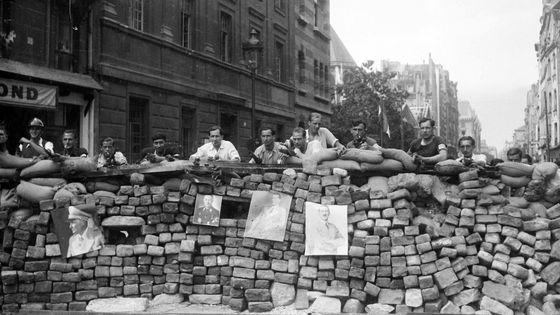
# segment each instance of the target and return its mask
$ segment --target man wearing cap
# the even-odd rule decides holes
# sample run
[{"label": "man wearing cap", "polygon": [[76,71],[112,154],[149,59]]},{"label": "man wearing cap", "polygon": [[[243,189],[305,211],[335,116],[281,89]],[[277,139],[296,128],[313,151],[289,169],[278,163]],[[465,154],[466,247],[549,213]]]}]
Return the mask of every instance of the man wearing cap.
[{"label": "man wearing cap", "polygon": [[28,130],[30,135],[30,139],[23,137],[20,140],[20,144],[17,148],[16,155],[26,158],[32,158],[41,155],[46,155],[53,154],[54,147],[52,142],[44,140],[41,136],[43,132],[44,126],[43,122],[38,118],[33,118],[28,126]]},{"label": "man wearing cap", "polygon": [[153,147],[144,148],[141,152],[142,159],[140,160],[140,164],[155,163],[159,163],[165,161],[172,161],[177,158],[179,158],[179,153],[176,146],[171,146],[167,145],[167,139],[166,135],[161,133],[156,133],[152,138]]},{"label": "man wearing cap", "polygon": [[68,246],[67,257],[70,257],[83,254],[100,249],[104,246],[104,238],[102,233],[98,226],[95,224],[92,213],[97,210],[94,208],[80,209],[74,206],[69,206],[68,211],[68,216],[69,226],[73,234],[69,239]]}]

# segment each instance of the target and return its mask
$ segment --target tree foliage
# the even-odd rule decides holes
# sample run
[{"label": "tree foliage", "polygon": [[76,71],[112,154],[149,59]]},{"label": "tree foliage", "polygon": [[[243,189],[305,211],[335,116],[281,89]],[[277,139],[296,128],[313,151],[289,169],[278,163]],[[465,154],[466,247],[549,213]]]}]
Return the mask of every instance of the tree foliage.
[{"label": "tree foliage", "polygon": [[[360,67],[345,70],[343,85],[337,87],[337,93],[341,100],[340,105],[334,105],[333,111],[331,131],[345,144],[353,139],[350,132],[352,121],[360,120],[366,123],[368,130],[368,136],[372,137],[385,147],[401,148],[401,111],[407,97],[408,93],[391,84],[391,79],[395,77],[396,73],[382,72],[373,70],[373,61],[367,61]],[[403,122],[404,136],[404,146],[405,151],[416,135],[413,126]],[[382,117],[378,114],[381,105],[387,117],[390,133],[390,137],[382,128]]]}]

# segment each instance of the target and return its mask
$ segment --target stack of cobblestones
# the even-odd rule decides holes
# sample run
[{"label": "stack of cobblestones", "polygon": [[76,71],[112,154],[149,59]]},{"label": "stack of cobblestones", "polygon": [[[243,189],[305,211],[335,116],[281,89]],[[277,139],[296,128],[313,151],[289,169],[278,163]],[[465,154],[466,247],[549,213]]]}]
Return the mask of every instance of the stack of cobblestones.
[{"label": "stack of cobblestones", "polygon": [[[88,302],[94,299],[120,296],[152,298],[161,294],[183,294],[191,303],[224,304],[238,311],[262,312],[295,302],[296,308],[309,308],[314,311],[395,313],[418,312],[514,314],[521,311],[529,314],[558,313],[560,268],[560,205],[543,201],[529,202],[521,197],[503,196],[510,190],[497,179],[479,178],[477,170],[460,173],[455,184],[441,184],[443,180],[435,176],[407,173],[385,178],[385,184],[361,189],[353,184],[345,171],[320,167],[314,174],[292,172],[253,174],[241,179],[232,179],[229,185],[215,187],[196,183],[184,178],[172,178],[159,185],[147,185],[138,175],[114,192],[99,190],[77,195],[65,202],[74,205],[87,203],[96,205],[105,231],[126,231],[131,236],[125,244],[111,239],[102,250],[71,258],[64,257],[52,224],[52,211],[61,204],[60,200],[42,200],[36,214],[26,219],[18,215],[4,216],[2,246],[0,253],[1,302],[3,311],[36,310],[85,310]],[[246,219],[221,218],[218,228],[192,224],[196,193],[227,196],[238,201],[246,214],[252,193],[257,190],[275,190],[293,196],[285,237],[283,242],[244,238]],[[348,256],[305,256],[305,202],[348,206]],[[442,194],[441,187],[445,187],[443,202],[438,211],[424,205],[437,202],[433,196]]]}]

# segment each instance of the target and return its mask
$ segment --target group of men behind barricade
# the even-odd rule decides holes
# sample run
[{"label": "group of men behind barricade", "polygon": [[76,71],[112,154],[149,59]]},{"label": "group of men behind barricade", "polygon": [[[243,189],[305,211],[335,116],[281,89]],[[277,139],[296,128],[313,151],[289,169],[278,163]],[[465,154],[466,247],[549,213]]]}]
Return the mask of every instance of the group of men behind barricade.
[{"label": "group of men behind barricade", "polygon": [[[343,152],[348,149],[377,150],[381,149],[376,140],[368,136],[366,123],[359,121],[352,122],[350,131],[354,139],[344,146],[327,128],[322,126],[322,116],[318,113],[310,113],[306,130],[299,126],[293,129],[291,137],[282,143],[276,141],[275,129],[268,127],[260,128],[261,145],[254,150],[248,163],[265,164],[288,164],[297,163],[324,149],[333,148],[339,152]],[[87,157],[89,152],[85,149],[77,146],[76,132],[72,130],[64,130],[61,140],[64,150],[55,153],[53,143],[41,137],[45,127],[41,119],[35,118],[28,124],[29,138],[22,137],[16,151],[16,155],[26,158],[38,158],[56,155],[72,157]],[[441,161],[448,159],[447,148],[443,139],[434,134],[435,120],[424,118],[419,121],[420,137],[412,142],[408,151],[420,168],[428,168]],[[213,161],[242,161],[234,143],[223,139],[223,130],[218,126],[212,126],[209,131],[209,141],[198,148],[189,158],[197,164],[200,160]],[[168,145],[166,135],[159,133],[152,137],[152,146],[142,150],[140,164],[166,162],[180,158],[180,151],[177,146]],[[107,137],[101,141],[100,151],[94,158],[98,167],[107,167],[125,165],[128,161],[121,151],[116,151],[113,138]],[[464,136],[459,139],[458,147],[462,155],[456,160],[468,166],[483,166],[488,165],[485,154],[474,154],[475,140],[470,136]],[[525,154],[518,148],[512,148],[507,152],[508,161],[531,163],[531,157]],[[0,126],[0,151],[7,152],[5,145],[7,138],[6,128]],[[493,165],[503,161],[495,159],[488,164]]]}]

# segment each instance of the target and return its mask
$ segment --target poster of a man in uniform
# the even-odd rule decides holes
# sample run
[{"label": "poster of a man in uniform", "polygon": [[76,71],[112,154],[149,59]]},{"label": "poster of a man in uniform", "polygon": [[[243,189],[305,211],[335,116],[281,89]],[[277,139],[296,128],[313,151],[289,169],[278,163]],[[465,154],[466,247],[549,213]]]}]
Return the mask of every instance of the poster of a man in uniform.
[{"label": "poster of a man in uniform", "polygon": [[76,206],[71,206],[54,210],[52,214],[55,227],[55,232],[59,241],[62,256],[67,257],[71,257],[88,253],[103,248],[105,241],[102,229],[98,220],[97,208],[92,205],[78,205]]},{"label": "poster of a man in uniform", "polygon": [[306,222],[305,231],[306,243],[305,255],[348,255],[347,211],[347,206],[337,205],[325,205],[309,202],[305,202],[305,208]]},{"label": "poster of a man in uniform", "polygon": [[292,196],[277,192],[265,191],[255,191],[253,193],[249,210],[244,237],[277,241],[283,241],[285,233],[290,205],[291,205]]},{"label": "poster of a man in uniform", "polygon": [[221,207],[222,200],[222,196],[214,195],[209,195],[197,194],[194,215],[192,221],[193,224],[213,226],[219,226]]}]

